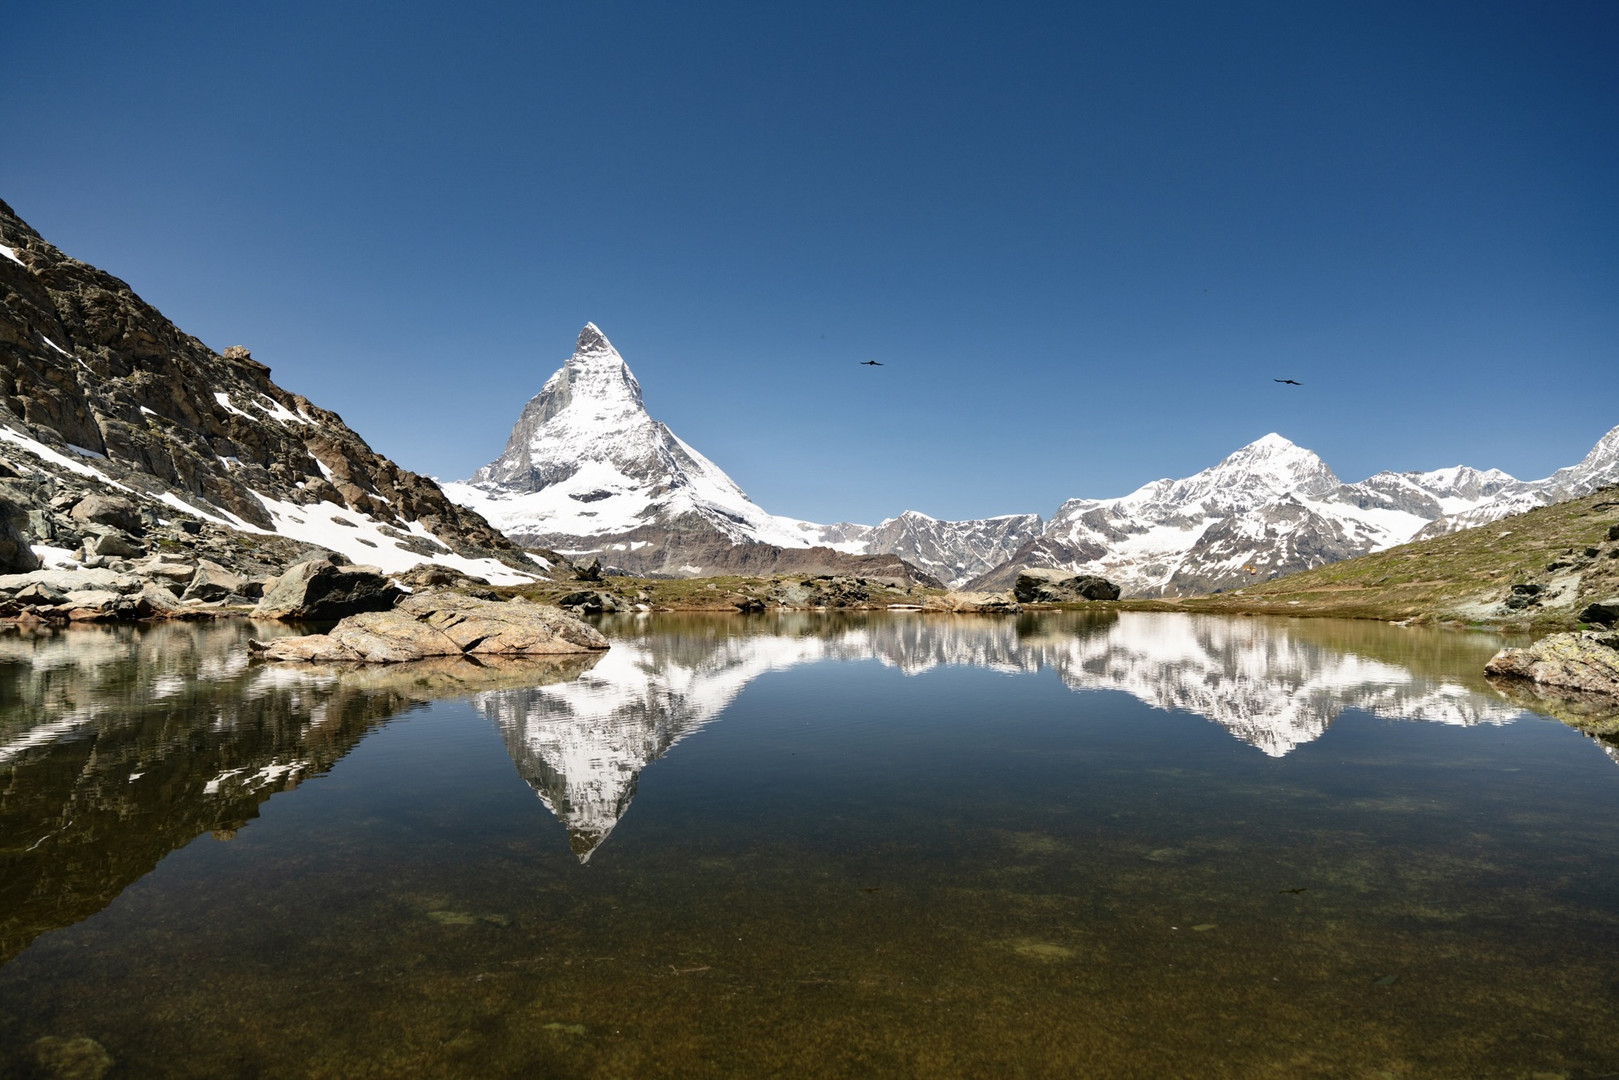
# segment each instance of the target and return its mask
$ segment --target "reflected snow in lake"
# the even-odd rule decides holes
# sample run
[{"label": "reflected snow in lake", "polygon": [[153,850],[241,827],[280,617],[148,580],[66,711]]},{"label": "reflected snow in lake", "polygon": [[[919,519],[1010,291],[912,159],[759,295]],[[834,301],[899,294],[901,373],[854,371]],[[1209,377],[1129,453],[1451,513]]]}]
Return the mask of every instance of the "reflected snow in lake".
[{"label": "reflected snow in lake", "polygon": [[607,620],[608,653],[563,661],[303,668],[246,662],[246,624],[0,634],[0,1074],[44,1075],[59,1040],[94,1039],[121,1075],[1095,1075],[1599,1075],[1619,1054],[1607,1017],[1619,992],[1611,960],[1619,925],[1619,850],[1608,833],[1619,802],[1612,748],[1507,700],[1480,675],[1500,638],[1346,622],[1050,612],[1007,619],[927,615],[642,616]]}]

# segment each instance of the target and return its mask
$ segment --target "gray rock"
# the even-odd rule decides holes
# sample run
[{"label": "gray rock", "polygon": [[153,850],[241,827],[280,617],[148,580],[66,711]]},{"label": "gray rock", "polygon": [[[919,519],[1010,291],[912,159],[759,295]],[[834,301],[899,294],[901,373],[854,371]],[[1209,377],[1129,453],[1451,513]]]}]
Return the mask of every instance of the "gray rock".
[{"label": "gray rock", "polygon": [[61,590],[52,587],[46,584],[37,582],[28,585],[14,593],[12,598],[19,603],[33,605],[53,606],[64,600],[67,594]]},{"label": "gray rock", "polygon": [[161,618],[172,617],[184,614],[186,609],[169,589],[156,584],[149,584],[134,598],[141,618]]},{"label": "gray rock", "polygon": [[1104,578],[1096,575],[1076,575],[1068,571],[1038,568],[1026,568],[1019,571],[1013,587],[1014,598],[1023,603],[1056,603],[1105,600],[1118,600],[1121,588]]},{"label": "gray rock", "polygon": [[611,613],[621,610],[621,605],[617,598],[605,592],[590,590],[582,590],[565,595],[556,601],[557,606],[580,613],[592,614]]},{"label": "gray rock", "polygon": [[254,618],[293,621],[339,619],[353,614],[388,610],[404,594],[374,567],[336,565],[329,557],[304,561],[292,567],[268,587],[252,614]]},{"label": "gray rock", "polygon": [[322,662],[396,663],[443,656],[523,656],[583,653],[607,649],[608,641],[590,626],[557,608],[524,600],[490,601],[448,592],[424,592],[411,595],[392,610],[362,613],[345,618],[328,634],[251,643],[254,654],[265,659]]},{"label": "gray rock", "polygon": [[225,600],[234,595],[241,595],[246,583],[243,577],[212,561],[201,560],[193,576],[181,597],[185,601],[216,602]]},{"label": "gray rock", "polygon": [[195,561],[164,553],[159,553],[141,561],[134,568],[134,572],[155,580],[175,585],[182,589],[192,581],[196,574],[199,565]]},{"label": "gray rock", "polygon": [[71,517],[80,522],[103,525],[127,532],[139,532],[142,528],[142,520],[139,508],[133,501],[120,497],[91,494],[76,503],[70,512]]},{"label": "gray rock", "polygon": [[57,607],[66,609],[68,618],[74,621],[86,621],[113,620],[138,617],[135,603],[126,599],[120,593],[104,590],[83,590],[68,593]]},{"label": "gray rock", "polygon": [[41,569],[19,574],[0,575],[0,593],[14,593],[31,585],[42,584],[62,594],[87,589],[104,589],[114,591],[126,591],[120,588],[122,576],[108,569],[85,568],[67,569]]},{"label": "gray rock", "polygon": [[1619,621],[1619,597],[1612,597],[1601,600],[1595,601],[1582,610],[1579,617],[1583,622],[1612,626]]},{"label": "gray rock", "polygon": [[135,558],[145,554],[145,547],[125,533],[113,528],[102,528],[91,533],[84,539],[84,548],[87,556],[121,559]]},{"label": "gray rock", "polygon": [[923,611],[951,613],[1010,614],[1020,612],[1020,605],[1009,594],[978,592],[949,592],[942,595],[929,595],[922,602]]},{"label": "gray rock", "polygon": [[1560,633],[1549,635],[1524,648],[1501,649],[1485,666],[1486,674],[1524,679],[1539,683],[1588,692],[1619,694],[1619,633],[1586,631],[1582,633]]},{"label": "gray rock", "polygon": [[42,563],[31,548],[29,539],[21,530],[21,526],[27,523],[28,517],[20,507],[8,500],[0,499],[0,573],[20,573],[38,569]]},{"label": "gray rock", "polygon": [[432,564],[422,564],[400,575],[397,579],[401,584],[413,590],[417,589],[440,588],[465,584],[488,586],[489,581],[444,566]]}]

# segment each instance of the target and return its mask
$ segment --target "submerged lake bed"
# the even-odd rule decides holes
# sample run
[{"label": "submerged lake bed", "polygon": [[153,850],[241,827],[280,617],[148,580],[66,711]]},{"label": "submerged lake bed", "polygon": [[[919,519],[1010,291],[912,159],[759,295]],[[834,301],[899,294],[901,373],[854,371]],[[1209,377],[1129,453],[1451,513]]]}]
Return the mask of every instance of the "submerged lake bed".
[{"label": "submerged lake bed", "polygon": [[0,1075],[62,1076],[73,1053],[91,1076],[1145,1076],[1592,1077],[1619,1072],[1619,978],[1619,750],[1500,699],[1480,674],[1501,638],[1344,621],[1053,612],[1005,619],[909,614],[625,618],[601,623],[614,647],[602,657],[526,666],[348,670],[248,664],[245,624],[4,635],[0,648]]}]

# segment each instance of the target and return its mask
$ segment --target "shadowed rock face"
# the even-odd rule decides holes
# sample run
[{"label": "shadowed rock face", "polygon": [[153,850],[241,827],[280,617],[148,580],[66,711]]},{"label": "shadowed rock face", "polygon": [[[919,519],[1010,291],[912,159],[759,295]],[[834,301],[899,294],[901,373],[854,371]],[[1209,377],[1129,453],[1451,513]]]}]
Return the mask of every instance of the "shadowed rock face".
[{"label": "shadowed rock face", "polygon": [[1063,571],[1039,569],[1020,570],[1013,589],[1014,598],[1023,603],[1058,603],[1082,601],[1117,600],[1120,594],[1119,587],[1097,575],[1073,575]]},{"label": "shadowed rock face", "polygon": [[315,559],[296,564],[271,584],[252,613],[254,618],[290,621],[322,621],[343,618],[357,613],[387,611],[404,593],[373,567],[340,566],[328,559]]}]

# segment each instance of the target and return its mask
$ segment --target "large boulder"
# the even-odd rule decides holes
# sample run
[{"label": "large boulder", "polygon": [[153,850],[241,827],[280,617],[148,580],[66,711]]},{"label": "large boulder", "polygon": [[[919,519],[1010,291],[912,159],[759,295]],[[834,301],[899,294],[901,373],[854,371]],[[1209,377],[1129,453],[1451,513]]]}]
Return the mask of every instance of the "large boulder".
[{"label": "large boulder", "polygon": [[318,558],[296,564],[269,586],[251,614],[253,618],[288,621],[316,621],[340,619],[354,614],[388,610],[404,593],[375,567],[346,565],[340,566],[328,558]]},{"label": "large boulder", "polygon": [[1057,603],[1106,600],[1118,600],[1121,588],[1104,578],[1096,575],[1077,575],[1069,571],[1040,568],[1025,568],[1018,571],[1013,590],[1014,597],[1021,603]]},{"label": "large boulder", "polygon": [[1560,633],[1549,635],[1524,648],[1501,649],[1486,665],[1485,672],[1491,675],[1524,679],[1537,683],[1583,691],[1619,695],[1619,632]]},{"label": "large boulder", "polygon": [[992,614],[1012,614],[1020,611],[1020,606],[1010,595],[1003,593],[971,592],[948,592],[942,595],[929,595],[923,600],[922,609],[929,612]]},{"label": "large boulder", "polygon": [[139,508],[132,500],[122,497],[91,494],[78,501],[69,513],[72,518],[82,523],[103,525],[126,532],[139,532],[142,528],[142,520]]},{"label": "large boulder", "polygon": [[187,601],[216,602],[225,600],[234,595],[242,595],[246,582],[243,577],[217,563],[203,559],[198,564],[181,598]]},{"label": "large boulder", "polygon": [[143,556],[146,552],[145,546],[123,531],[110,527],[99,527],[87,533],[84,540],[84,552],[86,556],[119,559],[127,559]]},{"label": "large boulder", "polygon": [[182,591],[195,578],[198,564],[188,557],[159,552],[134,565],[133,572],[169,587],[176,592]]},{"label": "large boulder", "polygon": [[29,539],[21,530],[21,526],[28,521],[27,512],[8,500],[0,499],[0,573],[6,574],[25,573],[39,569],[41,561],[31,548]]},{"label": "large boulder", "polygon": [[521,599],[491,601],[449,592],[421,592],[408,597],[392,610],[357,614],[343,619],[330,633],[252,643],[252,652],[265,659],[323,662],[397,663],[444,656],[527,656],[584,653],[608,649],[607,639],[589,625],[557,608]]},{"label": "large boulder", "polygon": [[561,597],[556,601],[557,606],[578,614],[589,614],[612,613],[620,610],[620,601],[609,593],[596,590],[580,590]]},{"label": "large boulder", "polygon": [[1611,626],[1619,621],[1619,597],[1611,597],[1590,603],[1586,608],[1581,611],[1579,617],[1583,622]]}]

